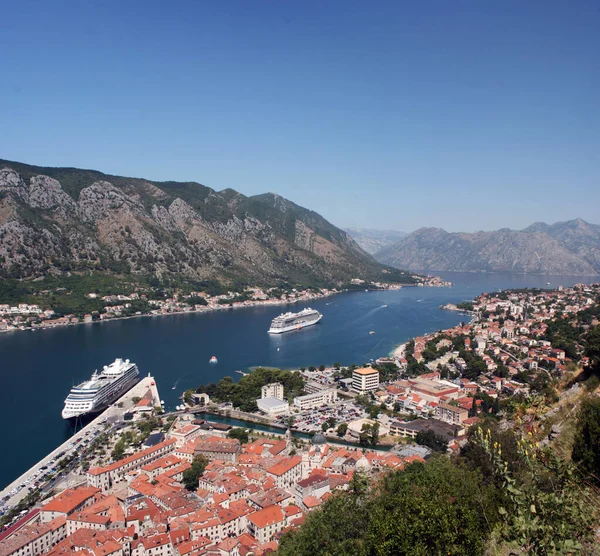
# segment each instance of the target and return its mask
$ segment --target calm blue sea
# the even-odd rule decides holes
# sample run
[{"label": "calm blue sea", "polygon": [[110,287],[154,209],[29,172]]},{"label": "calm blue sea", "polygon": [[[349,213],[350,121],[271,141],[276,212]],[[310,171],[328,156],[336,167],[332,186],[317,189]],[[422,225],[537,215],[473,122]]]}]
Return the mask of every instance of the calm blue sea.
[{"label": "calm blue sea", "polygon": [[[452,288],[404,288],[400,291],[347,293],[310,303],[325,316],[318,325],[299,331],[271,337],[266,332],[272,319],[285,309],[299,310],[308,304],[281,307],[237,309],[207,314],[193,314],[133,319],[27,332],[22,331],[0,334],[0,405],[4,411],[3,444],[5,457],[0,458],[0,486],[4,486],[70,436],[73,431],[60,415],[64,400],[71,386],[118,357],[130,359],[138,364],[141,374],[152,373],[168,409],[175,406],[183,390],[216,380],[228,375],[239,378],[233,371],[261,365],[287,368],[334,363],[359,364],[390,353],[395,346],[417,335],[453,326],[465,318],[437,308],[442,304],[470,299],[484,291],[494,291],[500,288],[569,286],[579,282],[593,282],[591,277],[566,277],[496,274],[436,273],[456,283]],[[213,354],[219,359],[216,365],[208,363]]]}]

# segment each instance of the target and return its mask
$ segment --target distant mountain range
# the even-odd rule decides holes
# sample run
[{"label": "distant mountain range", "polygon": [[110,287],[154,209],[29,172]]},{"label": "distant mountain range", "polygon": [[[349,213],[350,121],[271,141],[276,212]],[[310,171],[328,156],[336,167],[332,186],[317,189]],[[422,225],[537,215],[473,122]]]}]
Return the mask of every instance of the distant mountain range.
[{"label": "distant mountain range", "polygon": [[372,255],[391,245],[407,235],[405,232],[392,230],[382,230],[359,228],[345,228],[344,230],[350,235],[363,250]]},{"label": "distant mountain range", "polygon": [[407,279],[406,275],[380,264],[356,244],[348,234],[334,226],[318,214],[272,193],[248,197],[230,189],[216,191],[199,183],[162,182],[108,175],[92,170],[40,167],[0,159],[0,278],[36,278],[51,274],[75,273],[93,270],[116,274],[184,277],[195,281],[214,280],[223,283],[330,285],[343,283],[352,278],[380,280]]},{"label": "distant mountain range", "polygon": [[596,275],[600,273],[600,226],[577,219],[550,225],[545,223],[536,223],[522,230],[501,229],[497,231],[469,233],[449,233],[439,228],[420,228],[393,244],[383,248],[375,254],[375,258],[383,263],[412,270],[455,271],[506,271],[526,273],[568,275]]}]

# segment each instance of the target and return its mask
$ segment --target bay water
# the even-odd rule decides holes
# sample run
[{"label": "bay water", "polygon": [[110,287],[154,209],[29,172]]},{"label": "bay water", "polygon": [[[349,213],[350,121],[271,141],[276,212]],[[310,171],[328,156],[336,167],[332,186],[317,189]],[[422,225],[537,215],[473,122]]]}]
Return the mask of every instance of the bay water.
[{"label": "bay water", "polygon": [[[396,291],[349,292],[307,303],[279,306],[228,309],[205,314],[177,314],[62,327],[47,330],[19,331],[0,334],[0,402],[4,416],[2,457],[0,461],[0,487],[6,485],[73,434],[73,425],[61,419],[61,410],[70,388],[118,357],[136,362],[142,376],[149,374],[155,377],[166,409],[173,409],[184,390],[218,380],[227,375],[240,379],[236,371],[262,366],[296,369],[302,366],[339,363],[346,364],[361,364],[391,353],[397,345],[417,335],[451,327],[466,319],[456,313],[439,309],[439,305],[469,300],[483,292],[509,288],[566,286],[597,281],[598,277],[552,276],[469,273],[434,273],[454,282],[454,287],[436,288],[406,287]],[[302,330],[274,336],[267,334],[271,320],[283,311],[297,311],[307,306],[319,310],[324,316],[319,324]],[[215,364],[208,363],[213,354],[219,361]]]}]

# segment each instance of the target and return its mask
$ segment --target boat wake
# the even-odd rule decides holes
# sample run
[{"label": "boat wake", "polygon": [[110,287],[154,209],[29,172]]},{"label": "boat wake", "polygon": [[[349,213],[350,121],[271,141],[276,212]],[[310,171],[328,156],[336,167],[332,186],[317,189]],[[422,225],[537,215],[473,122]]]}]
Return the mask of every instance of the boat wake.
[{"label": "boat wake", "polygon": [[347,328],[367,319],[377,312],[383,308],[382,306],[378,306],[368,311],[352,321],[347,323],[338,329],[339,330]]},{"label": "boat wake", "polygon": [[366,357],[375,351],[378,347],[385,339],[382,339],[378,341],[372,349],[366,352],[363,356],[364,357]]}]

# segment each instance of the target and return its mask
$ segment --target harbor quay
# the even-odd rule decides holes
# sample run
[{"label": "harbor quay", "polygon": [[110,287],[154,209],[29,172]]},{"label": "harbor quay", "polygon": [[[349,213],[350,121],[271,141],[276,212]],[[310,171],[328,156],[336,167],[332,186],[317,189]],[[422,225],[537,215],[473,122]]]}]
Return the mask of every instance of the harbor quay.
[{"label": "harbor quay", "polygon": [[[156,382],[152,376],[148,375],[140,380],[135,386],[114,402],[89,423],[3,489],[0,493],[0,499],[4,507],[14,507],[29,494],[29,486],[38,482],[38,487],[44,490],[54,479],[45,482],[46,484],[39,484],[43,477],[57,467],[59,461],[76,454],[86,441],[90,441],[121,418],[136,406],[134,399],[147,397],[149,408],[160,407],[160,399]],[[85,476],[81,476],[81,483],[85,483]]]}]

